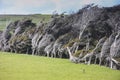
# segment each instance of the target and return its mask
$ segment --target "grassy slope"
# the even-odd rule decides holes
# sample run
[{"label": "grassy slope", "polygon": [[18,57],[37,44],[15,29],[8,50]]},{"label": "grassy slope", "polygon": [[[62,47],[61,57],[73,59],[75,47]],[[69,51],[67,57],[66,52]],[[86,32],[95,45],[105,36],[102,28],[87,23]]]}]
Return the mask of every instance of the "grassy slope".
[{"label": "grassy slope", "polygon": [[[76,64],[72,63],[68,60],[64,59],[57,59],[35,56],[19,54],[9,54],[4,52],[0,52],[0,80],[120,80],[120,71],[114,70],[108,69],[110,68],[101,67],[96,65],[92,65]],[[83,69],[85,69],[85,73],[84,74]]]},{"label": "grassy slope", "polygon": [[11,22],[13,22],[17,20],[20,20],[25,18],[30,19],[32,19],[34,23],[38,23],[39,22],[44,18],[45,22],[48,22],[50,20],[50,16],[52,15],[43,15],[39,14],[36,14],[32,15],[0,15],[0,30],[3,30],[6,26],[7,25]]}]

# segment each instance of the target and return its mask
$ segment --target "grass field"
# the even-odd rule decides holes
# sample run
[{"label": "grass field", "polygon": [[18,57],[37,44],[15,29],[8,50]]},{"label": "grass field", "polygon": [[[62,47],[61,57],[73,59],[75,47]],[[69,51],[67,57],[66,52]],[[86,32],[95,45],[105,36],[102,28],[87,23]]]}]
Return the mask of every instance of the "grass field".
[{"label": "grass field", "polygon": [[0,30],[3,30],[6,26],[7,25],[11,22],[13,22],[17,20],[21,20],[26,18],[27,19],[32,19],[33,22],[37,24],[39,22],[44,19],[44,22],[48,22],[50,19],[51,15],[46,15],[48,14],[44,15],[40,14],[35,14],[33,15],[0,15]]},{"label": "grass field", "polygon": [[13,54],[2,52],[0,52],[0,80],[120,80],[120,71],[114,70],[112,70],[108,68],[101,66],[101,67],[96,65],[92,65],[78,64],[71,63],[69,60],[65,59],[48,58],[44,57],[36,56],[21,54]]}]

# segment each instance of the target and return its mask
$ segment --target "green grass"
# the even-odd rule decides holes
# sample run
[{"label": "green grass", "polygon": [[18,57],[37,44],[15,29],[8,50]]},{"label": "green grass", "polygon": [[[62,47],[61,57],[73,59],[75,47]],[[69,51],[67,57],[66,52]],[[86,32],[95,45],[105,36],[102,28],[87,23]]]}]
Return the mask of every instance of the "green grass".
[{"label": "green grass", "polygon": [[51,15],[46,14],[46,15],[39,14],[35,14],[33,15],[0,15],[0,30],[3,30],[6,26],[7,25],[11,22],[9,21],[13,22],[17,20],[21,20],[26,18],[27,19],[32,19],[33,22],[37,24],[42,20],[44,19],[44,22],[48,22],[50,19]]},{"label": "green grass", "polygon": [[0,21],[0,30],[4,30],[6,25],[5,21]]},{"label": "green grass", "polygon": [[[0,52],[0,80],[120,80],[120,71],[116,70],[112,70],[108,68],[101,66],[101,67],[96,65],[92,65],[78,64],[71,63],[69,60],[65,59],[48,58],[44,57],[36,56],[21,54],[9,54],[11,53]],[[85,72],[82,71],[85,69]]]}]

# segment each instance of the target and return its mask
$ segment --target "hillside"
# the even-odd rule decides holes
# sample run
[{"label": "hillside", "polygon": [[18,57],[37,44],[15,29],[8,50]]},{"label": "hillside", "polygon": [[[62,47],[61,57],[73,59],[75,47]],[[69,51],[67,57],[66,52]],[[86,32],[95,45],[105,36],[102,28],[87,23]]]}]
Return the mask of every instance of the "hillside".
[{"label": "hillside", "polygon": [[0,30],[3,30],[6,26],[7,25],[11,22],[13,22],[17,20],[21,20],[26,18],[27,19],[32,19],[33,22],[37,24],[44,19],[45,22],[48,22],[51,16],[52,15],[49,15],[45,14],[47,15],[38,14],[35,14],[31,15],[0,15]]},{"label": "hillside", "polygon": [[88,65],[90,66],[83,64],[75,64],[70,62],[66,59],[48,58],[44,57],[34,56],[18,54],[14,54],[2,52],[0,52],[0,80],[120,80],[120,71],[114,70],[112,70],[108,68],[101,66],[102,67],[95,65]]},{"label": "hillside", "polygon": [[55,58],[69,58],[70,61],[76,63],[82,63],[90,65],[91,64],[97,64],[101,66],[103,65],[112,69],[115,69],[120,70],[120,5],[118,5],[111,7],[100,7],[96,5],[92,4],[90,4],[81,9],[77,12],[69,15],[61,14],[59,15],[56,13],[52,15],[50,21],[46,22],[44,20],[37,24],[33,21],[29,19],[18,20],[10,23],[8,26],[6,26],[5,30],[0,32],[0,50],[3,51],[22,54],[21,53],[41,56],[45,56]]}]

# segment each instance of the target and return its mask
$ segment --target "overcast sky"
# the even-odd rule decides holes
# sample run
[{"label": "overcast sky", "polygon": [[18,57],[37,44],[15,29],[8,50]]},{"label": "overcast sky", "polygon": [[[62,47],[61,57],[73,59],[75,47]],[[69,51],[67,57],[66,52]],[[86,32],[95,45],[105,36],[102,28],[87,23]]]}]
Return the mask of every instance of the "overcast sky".
[{"label": "overcast sky", "polygon": [[51,14],[55,11],[57,11],[59,13],[65,12],[70,13],[68,12],[76,11],[83,7],[84,5],[88,4],[93,3],[97,4],[101,6],[112,6],[118,4],[120,4],[120,0],[0,0],[0,14],[35,14],[39,13],[44,14]]}]

